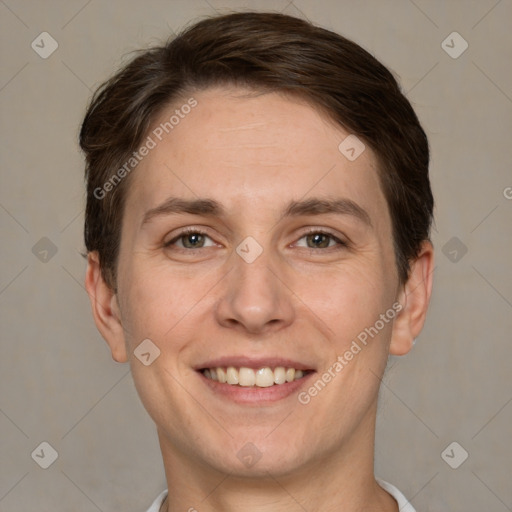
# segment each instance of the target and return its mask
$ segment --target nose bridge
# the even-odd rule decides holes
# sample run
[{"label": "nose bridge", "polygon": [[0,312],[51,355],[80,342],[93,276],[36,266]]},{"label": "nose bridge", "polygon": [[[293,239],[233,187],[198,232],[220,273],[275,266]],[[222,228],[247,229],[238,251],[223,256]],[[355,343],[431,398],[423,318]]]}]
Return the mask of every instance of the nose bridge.
[{"label": "nose bridge", "polygon": [[293,319],[293,312],[290,294],[279,274],[279,262],[272,254],[270,249],[264,248],[253,238],[248,237],[239,244],[233,255],[232,270],[227,277],[227,281],[217,308],[218,321],[224,325],[243,327],[250,332],[256,332],[264,330],[270,325],[286,325]]},{"label": "nose bridge", "polygon": [[240,294],[241,298],[248,302],[262,300],[276,302],[279,294],[277,283],[276,270],[271,268],[272,260],[268,251],[264,252],[253,261],[248,261],[238,255],[235,257],[233,279],[234,291]]}]

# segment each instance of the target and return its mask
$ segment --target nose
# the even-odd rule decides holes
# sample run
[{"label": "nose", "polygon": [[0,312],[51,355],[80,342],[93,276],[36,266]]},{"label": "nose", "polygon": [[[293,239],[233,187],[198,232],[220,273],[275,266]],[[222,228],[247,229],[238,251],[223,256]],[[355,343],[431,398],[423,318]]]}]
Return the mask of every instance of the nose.
[{"label": "nose", "polygon": [[291,324],[294,320],[295,312],[292,302],[293,294],[285,282],[285,277],[278,264],[271,261],[268,251],[264,251],[255,261],[248,263],[237,254],[232,254],[234,267],[227,275],[224,281],[220,299],[217,303],[215,311],[217,322],[223,326],[254,334],[262,334],[272,331],[277,331]]}]

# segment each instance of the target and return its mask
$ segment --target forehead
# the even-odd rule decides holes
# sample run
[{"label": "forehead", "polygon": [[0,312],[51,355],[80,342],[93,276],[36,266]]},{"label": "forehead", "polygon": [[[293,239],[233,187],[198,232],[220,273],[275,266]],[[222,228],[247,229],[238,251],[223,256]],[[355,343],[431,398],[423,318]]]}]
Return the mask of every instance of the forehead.
[{"label": "forehead", "polygon": [[[192,198],[212,197],[237,213],[254,215],[256,208],[262,218],[264,211],[278,209],[290,200],[311,196],[329,197],[342,195],[364,205],[376,219],[386,216],[387,209],[378,178],[376,157],[368,146],[356,160],[350,161],[337,147],[350,134],[303,101],[276,93],[257,94],[247,90],[235,88],[214,88],[194,93],[192,102],[186,98],[163,111],[147,134],[154,146],[135,169],[128,191],[127,208],[143,215],[143,209],[153,207],[171,195]],[[197,102],[193,108],[183,107]]]}]

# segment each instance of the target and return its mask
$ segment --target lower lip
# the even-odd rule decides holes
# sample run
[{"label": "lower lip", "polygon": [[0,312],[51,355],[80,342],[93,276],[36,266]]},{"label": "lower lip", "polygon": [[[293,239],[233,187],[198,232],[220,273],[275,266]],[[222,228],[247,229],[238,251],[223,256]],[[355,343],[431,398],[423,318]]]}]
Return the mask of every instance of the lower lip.
[{"label": "lower lip", "polygon": [[272,403],[286,398],[293,394],[298,392],[316,372],[312,371],[300,379],[285,383],[266,387],[246,387],[217,382],[206,377],[200,372],[197,373],[204,382],[215,394],[223,396],[236,403],[245,404],[252,404],[263,405]]}]

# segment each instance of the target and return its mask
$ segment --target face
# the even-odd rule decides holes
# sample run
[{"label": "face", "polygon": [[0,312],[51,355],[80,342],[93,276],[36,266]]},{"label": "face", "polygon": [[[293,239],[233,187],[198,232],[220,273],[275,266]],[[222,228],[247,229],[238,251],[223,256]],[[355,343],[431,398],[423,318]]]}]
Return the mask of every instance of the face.
[{"label": "face", "polygon": [[[122,229],[116,302],[123,335],[109,340],[110,346],[126,352],[140,398],[158,427],[163,449],[168,455],[194,460],[215,470],[250,475],[270,473],[275,475],[304,470],[342,455],[343,447],[371,445],[377,392],[400,312],[400,289],[393,250],[391,220],[378,177],[376,157],[369,147],[351,162],[337,147],[349,135],[308,105],[275,93],[255,95],[240,89],[207,89],[193,95],[197,103],[161,141],[151,132],[156,146],[144,157],[130,178]],[[161,354],[145,366],[134,354],[140,342],[151,339],[150,354]],[[172,105],[157,121],[152,130],[169,119],[179,105]]]}]

